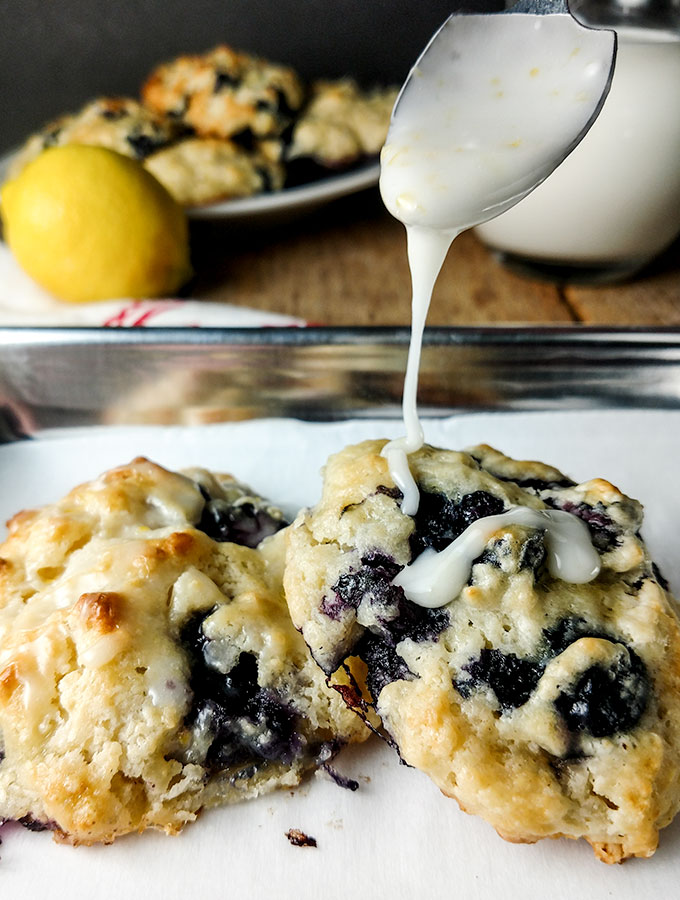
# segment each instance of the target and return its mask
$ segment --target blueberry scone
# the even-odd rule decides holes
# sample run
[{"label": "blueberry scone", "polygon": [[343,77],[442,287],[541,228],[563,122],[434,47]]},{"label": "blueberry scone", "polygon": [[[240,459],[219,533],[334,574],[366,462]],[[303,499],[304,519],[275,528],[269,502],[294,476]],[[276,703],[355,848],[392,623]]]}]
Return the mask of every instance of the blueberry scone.
[{"label": "blueberry scone", "polygon": [[336,81],[319,81],[313,85],[309,101],[295,123],[287,156],[290,161],[301,158],[310,159],[326,168],[340,168],[348,166],[365,157],[378,154],[386,138],[391,114],[398,92],[397,88],[386,88],[364,91],[350,78]]},{"label": "blueberry scone", "polygon": [[14,158],[8,174],[13,178],[31,161],[48,147],[72,143],[102,146],[138,160],[143,161],[151,154],[173,142],[182,131],[181,126],[174,120],[161,117],[131,98],[105,98],[92,101],[75,114],[63,116],[47,125],[38,133],[32,136]]},{"label": "blueberry scone", "polygon": [[[484,445],[461,453],[425,447],[408,458],[421,494],[418,512],[411,518],[400,511],[401,496],[381,455],[382,442],[368,442],[344,450],[327,461],[322,498],[314,509],[302,512],[289,530],[285,584],[291,615],[321,667],[330,675],[350,657],[362,659],[371,700],[404,760],[425,772],[466,811],[484,817],[508,841],[533,842],[545,837],[587,838],[600,859],[612,863],[631,856],[649,857],[657,847],[659,829],[670,823],[680,804],[680,633],[676,606],[640,538],[642,506],[601,478],[577,485],[555,469],[540,463],[514,461]],[[361,704],[357,690],[351,703]]]},{"label": "blueberry scone", "polygon": [[343,743],[365,737],[364,728],[329,686],[291,623],[281,589],[282,566],[281,513],[230,478],[197,469],[175,474],[141,458],[72,491],[61,501],[40,510],[20,513],[9,522],[9,537],[0,548],[0,820],[15,819],[33,828],[51,828],[57,838],[73,843],[107,842],[124,833],[154,827],[173,834],[205,807],[252,797],[275,787],[296,785],[308,769],[325,764]]},{"label": "blueberry scone", "polygon": [[151,110],[183,123],[200,135],[228,138],[246,131],[259,137],[272,137],[282,133],[302,104],[304,95],[303,85],[295,72],[291,69],[222,45],[203,55],[186,55],[161,65],[154,70],[142,88],[142,99]]},{"label": "blueberry scone", "polygon": [[195,137],[182,140],[151,155],[145,161],[145,166],[181,204],[192,206],[282,189],[286,172],[278,158],[278,148],[272,153],[267,142],[249,152],[232,141],[215,138],[199,138]]}]

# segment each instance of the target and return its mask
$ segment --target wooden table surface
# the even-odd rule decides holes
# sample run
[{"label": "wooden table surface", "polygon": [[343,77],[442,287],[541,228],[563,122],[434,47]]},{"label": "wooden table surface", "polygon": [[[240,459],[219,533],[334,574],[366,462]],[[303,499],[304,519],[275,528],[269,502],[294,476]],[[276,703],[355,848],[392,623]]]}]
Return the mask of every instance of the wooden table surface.
[{"label": "wooden table surface", "polygon": [[[193,255],[197,276],[190,289],[193,296],[298,316],[317,325],[404,325],[410,322],[410,289],[403,227],[384,211],[376,188],[338,201],[292,223],[249,229],[241,225],[196,223],[192,231]],[[503,267],[472,233],[464,233],[454,243],[437,283],[427,324],[452,326],[500,324],[630,326],[680,326],[680,241],[649,268],[627,283],[596,287],[564,286],[520,276]]]}]

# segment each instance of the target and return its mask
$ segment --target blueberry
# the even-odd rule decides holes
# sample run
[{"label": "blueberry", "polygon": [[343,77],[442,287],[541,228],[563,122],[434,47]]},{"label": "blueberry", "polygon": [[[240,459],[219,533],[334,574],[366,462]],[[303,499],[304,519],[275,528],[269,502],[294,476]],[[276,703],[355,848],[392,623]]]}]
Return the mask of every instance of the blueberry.
[{"label": "blueberry", "polygon": [[367,668],[366,685],[372,697],[377,700],[381,692],[386,685],[398,680],[413,680],[415,677],[408,667],[403,659],[392,646],[381,640],[369,632],[365,632],[356,649],[356,653],[364,662]]},{"label": "blueberry", "polygon": [[449,623],[448,613],[443,609],[427,609],[412,603],[406,597],[402,588],[392,584],[392,580],[401,569],[394,561],[378,553],[366,555],[362,560],[362,567],[356,571],[343,574],[332,588],[332,593],[323,598],[321,610],[331,618],[337,619],[344,610],[357,609],[362,605],[375,621],[368,627],[392,647],[407,637],[419,641],[434,640]]},{"label": "blueberry", "polygon": [[468,674],[469,678],[454,681],[454,686],[466,700],[475,688],[488,685],[494,692],[503,711],[512,710],[526,703],[540,678],[544,668],[540,663],[519,657],[512,653],[506,654],[496,649],[483,649],[477,659],[471,661],[461,668]]},{"label": "blueberry", "polygon": [[[505,555],[501,547],[497,545],[502,542],[496,542],[485,549],[481,555],[477,559],[473,561],[473,565],[480,564],[488,565],[498,569],[501,569],[501,558]],[[474,573],[472,577],[474,580]]]},{"label": "blueberry", "polygon": [[385,610],[396,605],[403,596],[402,589],[391,585],[392,580],[402,568],[389,558],[373,552],[362,559],[362,567],[356,571],[342,574],[332,589],[332,593],[324,597],[320,609],[330,618],[337,620],[343,611],[350,609],[356,610],[362,601],[381,606]]},{"label": "blueberry", "polygon": [[232,786],[237,786],[240,782],[254,778],[258,771],[258,765],[245,765],[229,775],[229,784]]},{"label": "blueberry", "polygon": [[420,496],[419,508],[414,518],[415,528],[410,540],[411,553],[414,559],[427,548],[432,548],[440,552],[456,537],[462,532],[457,506],[453,500],[444,494],[421,491]]},{"label": "blueberry", "polygon": [[165,138],[159,137],[155,138],[144,134],[130,134],[126,139],[134,153],[136,158],[140,160],[145,158],[166,144]]},{"label": "blueberry", "polygon": [[391,580],[398,574],[402,567],[391,557],[377,550],[373,550],[366,553],[362,558],[362,564],[368,568],[380,570]]},{"label": "blueberry", "polygon": [[562,619],[555,625],[543,631],[543,638],[545,645],[544,653],[549,659],[563,652],[574,642],[585,637],[591,637],[612,640],[611,636],[602,630],[590,626],[582,617]]},{"label": "blueberry", "polygon": [[300,722],[298,714],[273,691],[258,684],[257,658],[250,653],[241,653],[238,662],[229,673],[224,674],[209,664],[206,657],[206,651],[209,641],[202,630],[203,614],[197,614],[188,620],[182,630],[180,638],[188,654],[191,668],[190,687],[192,694],[191,708],[185,719],[186,727],[209,731],[211,740],[204,762],[205,768],[217,770],[254,761],[280,760],[289,763],[302,754],[302,748],[298,734]]},{"label": "blueberry", "polygon": [[40,832],[48,830],[54,830],[55,826],[53,822],[43,822],[36,819],[30,814],[23,816],[16,820],[20,824],[29,831],[34,832]]},{"label": "blueberry", "polygon": [[504,504],[501,499],[485,491],[476,491],[463,497],[460,502],[460,512],[465,528],[478,519],[504,512]]},{"label": "blueberry", "polygon": [[494,539],[473,562],[473,567],[470,583],[474,583],[477,576],[474,570],[474,566],[481,564],[488,565],[498,569],[503,569],[508,575],[526,570],[531,570],[535,578],[538,577],[546,559],[546,552],[543,532],[535,530],[522,544],[516,559],[511,542],[505,538]]},{"label": "blueberry", "polygon": [[216,71],[213,93],[218,93],[222,90],[228,88],[238,88],[241,84],[241,80],[228,72],[223,70]]},{"label": "blueberry", "polygon": [[618,544],[621,530],[606,513],[603,504],[598,503],[594,506],[584,503],[574,503],[570,501],[561,501],[555,497],[547,497],[543,500],[550,506],[571,513],[584,521],[588,527],[593,545],[601,554],[614,548]]},{"label": "blueberry", "polygon": [[276,99],[273,108],[278,110],[279,114],[284,117],[290,119],[294,118],[297,112],[290,106],[285,92],[280,89],[276,88],[275,93]]},{"label": "blueberry", "polygon": [[571,732],[585,732],[597,738],[631,730],[639,722],[649,699],[650,687],[644,663],[634,651],[628,648],[628,654],[609,667],[594,665],[587,669],[570,689],[561,693],[553,703]]},{"label": "blueberry", "polygon": [[450,624],[450,618],[448,612],[443,608],[428,609],[405,600],[398,620],[394,623],[392,631],[397,634],[400,640],[407,637],[416,642],[435,641],[439,636]]},{"label": "blueberry", "polygon": [[563,652],[576,641],[586,636],[606,640],[626,648],[628,657],[609,668],[597,664],[590,667],[580,676],[571,688],[562,692],[555,701],[555,707],[571,731],[587,733],[595,737],[604,737],[633,728],[642,716],[649,698],[650,686],[645,665],[637,654],[622,641],[617,641],[613,636],[602,629],[593,627],[581,617],[565,618],[543,632],[542,665]]},{"label": "blueberry", "polygon": [[415,528],[410,540],[410,548],[414,559],[427,548],[432,548],[437,551],[441,551],[464,531],[473,522],[480,518],[504,512],[504,504],[501,499],[485,491],[476,491],[462,497],[458,502],[442,493],[421,491],[419,509],[414,518]]},{"label": "blueberry", "polygon": [[246,128],[231,136],[230,139],[232,141],[249,154],[254,154],[257,149],[257,145],[255,137],[253,133],[250,129]]},{"label": "blueberry", "polygon": [[255,549],[264,538],[277,532],[288,523],[282,518],[277,518],[265,509],[250,502],[233,504],[221,499],[209,499],[204,489],[201,490],[207,499],[200,520],[196,527],[214,540],[220,542],[227,541]]},{"label": "blueberry", "polygon": [[390,583],[402,567],[378,551],[365,555],[360,569],[342,575],[333,587],[331,594],[325,597],[321,606],[322,611],[331,618],[336,619],[344,612],[350,609],[357,610],[361,605],[371,622],[352,652],[363,659],[368,668],[367,687],[375,700],[385,685],[395,680],[415,678],[395,649],[400,640],[408,638],[416,642],[435,641],[451,620],[445,609],[426,609],[410,602],[401,588]]},{"label": "blueberry", "polygon": [[610,668],[595,664],[580,675],[573,687],[561,693],[553,704],[572,732],[585,732],[595,737],[605,737],[620,731],[628,731],[636,725],[646,708],[650,691],[649,681],[644,664],[634,651],[604,632],[591,626],[583,618],[566,618],[544,632],[540,656],[535,659],[521,658],[512,653],[506,654],[497,649],[483,649],[478,658],[469,661],[461,669],[468,677],[454,680],[454,686],[464,699],[468,699],[476,688],[487,686],[493,690],[503,712],[511,711],[527,702],[550,660],[563,652],[576,641],[584,637],[593,637],[611,641],[627,649],[627,657]]},{"label": "blueberry", "polygon": [[519,558],[519,570],[522,571],[528,569],[532,570],[536,576],[544,564],[546,557],[546,552],[544,540],[544,534],[540,531],[536,531],[529,536],[522,546]]},{"label": "blueberry", "polygon": [[262,184],[261,191],[268,193],[273,191],[274,187],[270,171],[265,167],[259,166],[255,168],[257,173],[261,179]]},{"label": "blueberry", "polygon": [[202,707],[202,713],[213,737],[206,759],[206,767],[220,769],[250,761],[255,757],[265,761],[280,760],[290,764],[300,754],[301,746],[297,731],[298,715],[271,691],[257,686],[257,661],[251,654],[241,654],[238,664],[224,679],[231,682],[217,699],[207,698]]}]

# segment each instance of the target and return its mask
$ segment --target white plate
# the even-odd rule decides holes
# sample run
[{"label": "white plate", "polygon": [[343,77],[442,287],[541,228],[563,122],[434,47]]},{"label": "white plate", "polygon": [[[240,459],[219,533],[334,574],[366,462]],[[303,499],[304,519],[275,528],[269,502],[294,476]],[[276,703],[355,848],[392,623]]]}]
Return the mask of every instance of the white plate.
[{"label": "white plate", "polygon": [[250,197],[188,208],[187,213],[190,219],[209,220],[245,220],[264,223],[271,219],[281,220],[311,211],[333,200],[377,185],[381,168],[378,162],[371,161],[351,171],[334,175],[303,185],[284,189],[280,191],[255,195]]},{"label": "white plate", "polygon": [[[199,898],[205,900],[244,897],[254,900],[337,900],[343,898],[458,900],[564,900],[633,900],[677,897],[680,820],[663,831],[657,856],[610,867],[598,862],[584,841],[545,841],[533,846],[504,843],[481,819],[465,815],[422,774],[399,764],[395,754],[375,739],[339,754],[336,768],[361,783],[355,794],[322,779],[312,777],[298,792],[281,791],[247,803],[208,812],[175,839],[153,832],[122,838],[109,847],[73,848],[55,845],[48,834],[32,834],[13,824],[0,829],[0,882],[3,898],[44,896],[82,900]],[[395,436],[403,426],[392,421],[309,424],[283,420],[256,421],[216,426],[76,429],[0,447],[0,522],[19,509],[56,499],[70,486],[142,453],[168,466],[201,465],[235,473],[291,510],[315,501],[320,489],[319,469],[328,454],[349,442],[380,435]],[[520,458],[544,458],[579,480],[603,474],[646,505],[644,533],[653,555],[677,592],[680,508],[668,486],[674,484],[680,428],[680,411],[604,411],[561,413],[476,414],[425,423],[426,439],[443,446],[462,447],[485,440]],[[283,834],[294,826],[318,839],[318,849],[291,848]]]},{"label": "white plate", "polygon": [[[332,175],[310,183],[273,192],[260,194],[254,196],[187,208],[187,216],[192,220],[237,221],[247,221],[253,224],[266,224],[274,221],[279,222],[311,211],[333,200],[377,185],[380,171],[379,162],[372,160],[350,171]],[[0,157],[0,184],[6,179],[10,164],[17,151],[13,151]]]}]

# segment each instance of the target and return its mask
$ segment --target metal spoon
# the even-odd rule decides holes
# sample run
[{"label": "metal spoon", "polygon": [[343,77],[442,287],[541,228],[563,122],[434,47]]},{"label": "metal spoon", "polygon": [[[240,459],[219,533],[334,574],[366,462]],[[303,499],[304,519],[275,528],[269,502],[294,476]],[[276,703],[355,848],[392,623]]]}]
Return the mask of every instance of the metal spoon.
[{"label": "metal spoon", "polygon": [[610,87],[616,52],[615,32],[584,27],[570,13],[566,0],[520,0],[512,9],[499,13],[453,13],[430,41],[410,73],[397,99],[382,159],[381,189],[387,208],[405,224],[458,231],[483,222],[507,210],[542,182],[578,144],[599,114]]}]

